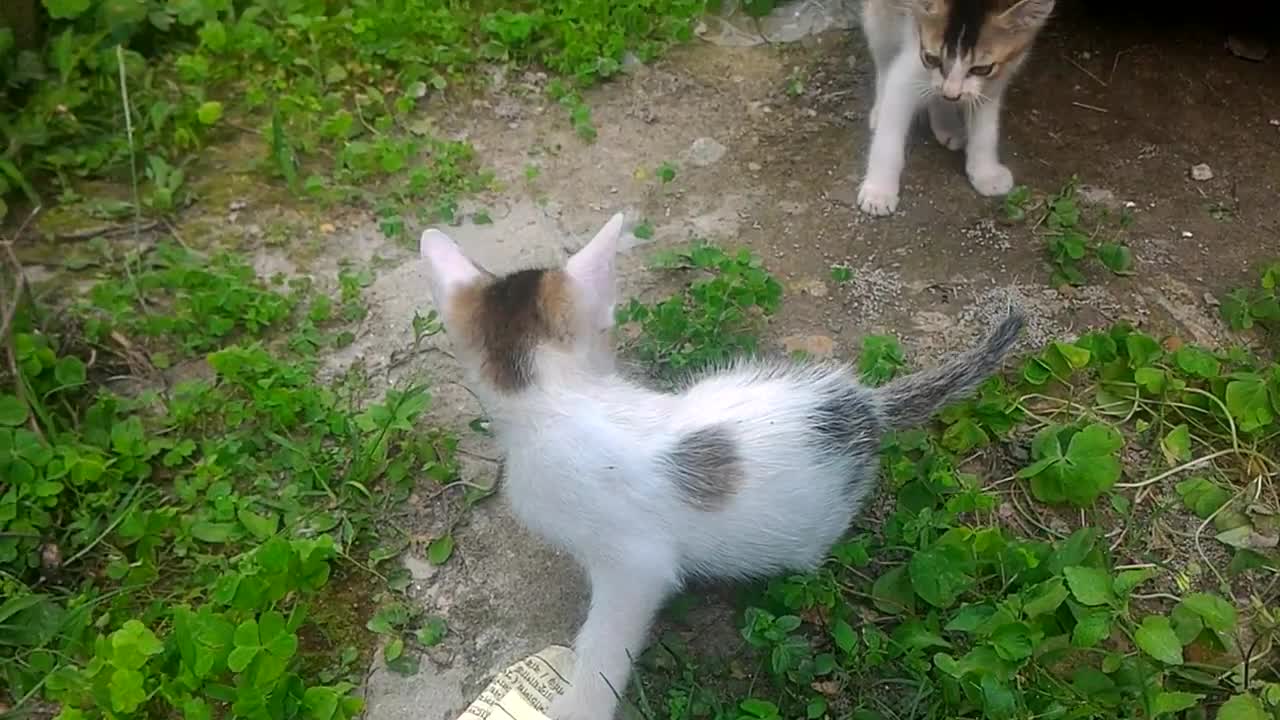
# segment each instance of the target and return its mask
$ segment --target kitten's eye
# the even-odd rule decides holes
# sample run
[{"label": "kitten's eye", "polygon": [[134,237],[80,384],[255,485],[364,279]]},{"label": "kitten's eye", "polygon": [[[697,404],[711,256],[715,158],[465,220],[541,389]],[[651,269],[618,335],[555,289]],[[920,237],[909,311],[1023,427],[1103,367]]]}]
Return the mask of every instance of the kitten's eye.
[{"label": "kitten's eye", "polygon": [[994,64],[988,64],[986,65],[976,66],[969,68],[969,74],[980,77],[985,77],[990,75],[994,69]]},{"label": "kitten's eye", "polygon": [[921,58],[924,65],[928,68],[936,69],[941,67],[942,63],[939,56],[922,50]]}]

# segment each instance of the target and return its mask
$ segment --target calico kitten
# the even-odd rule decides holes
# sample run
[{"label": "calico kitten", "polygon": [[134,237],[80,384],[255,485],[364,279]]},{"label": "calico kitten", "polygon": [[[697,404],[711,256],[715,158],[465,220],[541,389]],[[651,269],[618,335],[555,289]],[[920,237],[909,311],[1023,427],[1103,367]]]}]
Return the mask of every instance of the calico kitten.
[{"label": "calico kitten", "polygon": [[897,208],[906,139],[919,107],[926,106],[930,125],[938,142],[952,151],[966,148],[966,173],[975,190],[986,197],[1007,194],[1013,186],[1012,172],[998,160],[999,118],[1004,90],[1026,59],[1032,44],[1054,9],[1054,0],[865,0],[862,21],[876,70],[875,101],[869,117],[872,136],[865,175],[857,200],[861,211],[876,216],[889,215]]},{"label": "calico kitten", "polygon": [[522,523],[573,555],[590,575],[592,604],[575,643],[578,661],[569,691],[550,708],[553,720],[610,720],[628,681],[630,662],[644,647],[650,622],[666,600],[692,577],[741,579],[816,568],[843,533],[873,488],[879,464],[876,453],[885,431],[925,422],[936,409],[970,391],[998,368],[1024,323],[1014,312],[978,347],[928,371],[901,378],[881,388],[863,387],[847,365],[745,361],[705,375],[675,394],[651,390],[622,377],[614,368],[615,255],[624,220],[618,214],[561,269],[531,269],[498,277],[474,265],[444,233],[430,229],[420,238],[432,295],[470,386],[492,418],[492,429],[506,456],[505,494]]}]

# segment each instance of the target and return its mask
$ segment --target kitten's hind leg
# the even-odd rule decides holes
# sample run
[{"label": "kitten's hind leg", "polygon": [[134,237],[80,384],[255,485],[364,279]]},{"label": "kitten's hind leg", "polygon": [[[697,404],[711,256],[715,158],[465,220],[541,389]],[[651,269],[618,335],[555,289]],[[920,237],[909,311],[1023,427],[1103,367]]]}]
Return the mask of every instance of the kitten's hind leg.
[{"label": "kitten's hind leg", "polygon": [[595,568],[591,570],[592,595],[589,613],[575,644],[577,659],[568,691],[553,703],[549,713],[552,720],[613,720],[618,699],[625,694],[632,662],[644,650],[650,625],[666,599],[675,589],[674,580],[659,573],[633,567],[620,566],[605,569]]},{"label": "kitten's hind leg", "polygon": [[960,150],[966,145],[966,132],[965,121],[962,108],[958,103],[948,101],[939,97],[931,97],[928,103],[929,122],[935,138],[942,146],[950,150]]}]

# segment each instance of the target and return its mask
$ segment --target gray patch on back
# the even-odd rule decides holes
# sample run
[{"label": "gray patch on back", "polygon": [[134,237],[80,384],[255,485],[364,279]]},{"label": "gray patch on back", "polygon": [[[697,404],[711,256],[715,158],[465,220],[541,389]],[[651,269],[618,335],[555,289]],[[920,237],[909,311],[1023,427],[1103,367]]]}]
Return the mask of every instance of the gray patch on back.
[{"label": "gray patch on back", "polygon": [[828,458],[840,458],[851,463],[852,471],[847,480],[847,486],[851,499],[858,503],[874,485],[878,465],[876,458],[884,429],[874,395],[868,389],[851,382],[828,391],[827,397],[814,408],[811,416],[812,428],[818,442],[817,453]]},{"label": "gray patch on back", "polygon": [[698,429],[681,437],[666,456],[668,477],[680,491],[686,503],[699,510],[714,511],[724,507],[742,484],[745,470],[735,439],[726,425],[718,424]]},{"label": "gray patch on back", "polygon": [[815,408],[812,417],[813,428],[823,445],[824,450],[851,457],[861,457],[873,455],[877,452],[883,429],[873,397],[866,389],[853,384],[848,384],[837,389]]}]

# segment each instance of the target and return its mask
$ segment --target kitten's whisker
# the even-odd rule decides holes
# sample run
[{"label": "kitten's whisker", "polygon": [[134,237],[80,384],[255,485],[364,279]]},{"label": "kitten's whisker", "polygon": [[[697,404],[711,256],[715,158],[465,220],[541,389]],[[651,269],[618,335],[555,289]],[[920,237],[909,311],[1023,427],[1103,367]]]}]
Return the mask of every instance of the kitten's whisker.
[{"label": "kitten's whisker", "polygon": [[931,82],[923,81],[913,81],[910,86],[918,91],[922,90],[926,91],[931,90],[932,86]]}]

